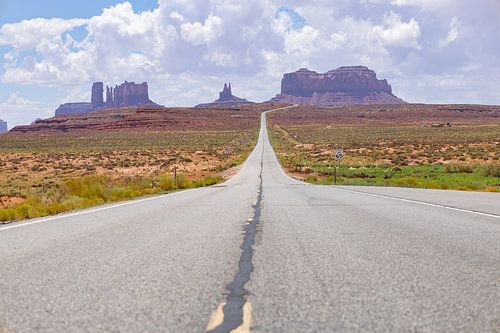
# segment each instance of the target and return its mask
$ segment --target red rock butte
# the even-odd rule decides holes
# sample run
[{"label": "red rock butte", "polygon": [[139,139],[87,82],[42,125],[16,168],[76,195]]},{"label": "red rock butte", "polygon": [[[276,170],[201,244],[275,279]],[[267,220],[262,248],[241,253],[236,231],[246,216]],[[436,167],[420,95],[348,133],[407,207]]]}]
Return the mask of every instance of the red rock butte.
[{"label": "red rock butte", "polygon": [[58,116],[72,114],[81,114],[95,111],[106,108],[114,108],[140,106],[154,106],[158,105],[149,99],[147,82],[137,84],[134,82],[128,82],[126,81],[120,85],[115,85],[115,87],[106,87],[106,99],[104,102],[104,86],[103,82],[93,82],[92,89],[91,102],[66,103],[61,105],[56,111],[54,115]]},{"label": "red rock butte", "polygon": [[281,83],[281,93],[272,99],[271,103],[307,104],[321,106],[338,106],[354,104],[402,104],[406,102],[392,94],[392,87],[388,84],[387,80],[381,80],[377,79],[376,73],[368,68],[363,66],[346,66],[321,74],[304,68],[292,73],[285,74]]}]

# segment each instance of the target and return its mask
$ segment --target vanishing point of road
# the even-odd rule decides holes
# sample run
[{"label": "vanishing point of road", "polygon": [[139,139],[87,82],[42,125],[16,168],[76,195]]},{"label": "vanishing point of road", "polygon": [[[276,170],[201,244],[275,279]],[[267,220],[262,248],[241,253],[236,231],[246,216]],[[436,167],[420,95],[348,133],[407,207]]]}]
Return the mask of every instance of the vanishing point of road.
[{"label": "vanishing point of road", "polygon": [[0,226],[0,332],[352,332],[500,332],[500,194],[393,188],[314,186],[290,178],[282,171],[268,139],[264,114],[258,143],[238,174],[223,184],[137,200],[41,219]]}]

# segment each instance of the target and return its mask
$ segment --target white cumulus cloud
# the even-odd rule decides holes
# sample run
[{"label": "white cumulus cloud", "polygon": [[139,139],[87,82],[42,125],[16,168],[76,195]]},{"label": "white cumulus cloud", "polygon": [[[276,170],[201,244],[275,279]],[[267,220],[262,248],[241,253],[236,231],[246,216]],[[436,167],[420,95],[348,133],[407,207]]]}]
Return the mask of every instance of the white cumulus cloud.
[{"label": "white cumulus cloud", "polygon": [[412,18],[407,22],[402,22],[401,17],[392,12],[384,19],[385,26],[373,26],[373,33],[381,40],[384,45],[400,47],[405,47],[419,49],[420,47],[418,40],[421,34],[420,26],[416,20]]},{"label": "white cumulus cloud", "polygon": [[[268,99],[279,91],[282,74],[304,67],[320,71],[327,71],[343,65],[365,65],[377,71],[380,77],[388,79],[401,97],[425,102],[425,95],[451,94],[450,85],[416,85],[414,81],[448,77],[473,77],[476,86],[480,88],[479,74],[490,75],[499,67],[498,58],[500,43],[496,43],[500,25],[497,17],[500,12],[493,0],[486,0],[483,6],[451,0],[306,0],[262,0],[248,1],[226,0],[159,0],[157,8],[137,13],[131,3],[126,1],[104,9],[100,14],[89,18],[60,19],[36,19],[6,24],[0,27],[0,42],[3,52],[0,56],[0,77],[3,85],[40,85],[63,89],[59,101],[68,101],[68,91],[78,92],[70,98],[88,92],[92,80],[112,84],[127,81],[149,81],[151,98],[164,105],[191,105],[213,99],[223,83],[231,80],[235,89],[244,98],[260,101]],[[499,91],[500,85],[489,83],[482,91]],[[487,100],[500,100],[491,92]],[[454,93],[463,88],[453,87]]]},{"label": "white cumulus cloud", "polygon": [[196,45],[206,44],[212,41],[221,36],[222,32],[222,22],[221,18],[213,15],[209,15],[206,19],[203,24],[199,22],[189,23],[185,23],[181,25],[181,34],[184,39],[185,40]]},{"label": "white cumulus cloud", "polygon": [[52,19],[37,18],[29,20],[24,20],[18,23],[12,23],[4,24],[0,29],[0,45],[10,45],[18,49],[28,49],[36,47],[42,40],[49,40],[55,37],[58,37],[65,32],[70,31],[77,27],[82,26],[88,23],[88,19],[64,19],[54,18]]}]

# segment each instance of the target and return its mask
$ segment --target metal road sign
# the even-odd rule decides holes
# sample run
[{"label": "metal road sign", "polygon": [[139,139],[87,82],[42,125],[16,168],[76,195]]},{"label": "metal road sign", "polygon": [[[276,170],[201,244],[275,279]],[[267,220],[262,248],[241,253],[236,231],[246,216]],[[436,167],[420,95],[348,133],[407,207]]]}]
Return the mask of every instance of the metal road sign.
[{"label": "metal road sign", "polygon": [[344,153],[343,149],[337,149],[335,155],[336,160],[340,160],[343,159],[344,155]]}]

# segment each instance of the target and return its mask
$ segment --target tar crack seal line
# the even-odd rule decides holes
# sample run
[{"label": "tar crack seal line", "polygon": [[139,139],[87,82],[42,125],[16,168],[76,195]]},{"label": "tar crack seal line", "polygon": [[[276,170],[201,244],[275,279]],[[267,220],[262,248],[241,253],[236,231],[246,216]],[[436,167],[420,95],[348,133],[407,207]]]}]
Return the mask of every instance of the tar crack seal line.
[{"label": "tar crack seal line", "polygon": [[246,302],[246,295],[250,294],[243,286],[250,280],[251,273],[255,270],[252,261],[254,253],[253,245],[254,245],[261,217],[263,189],[263,177],[262,179],[264,149],[263,148],[261,160],[261,167],[259,177],[259,187],[258,196],[255,205],[253,205],[254,210],[254,214],[250,223],[244,225],[244,239],[240,248],[242,251],[239,261],[239,270],[236,274],[233,280],[227,287],[229,291],[223,310],[224,318],[222,323],[217,327],[207,332],[210,333],[227,333],[243,324],[243,308]]}]

